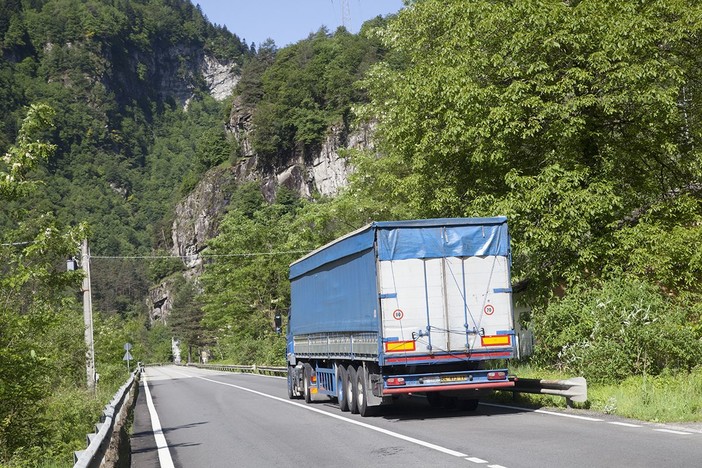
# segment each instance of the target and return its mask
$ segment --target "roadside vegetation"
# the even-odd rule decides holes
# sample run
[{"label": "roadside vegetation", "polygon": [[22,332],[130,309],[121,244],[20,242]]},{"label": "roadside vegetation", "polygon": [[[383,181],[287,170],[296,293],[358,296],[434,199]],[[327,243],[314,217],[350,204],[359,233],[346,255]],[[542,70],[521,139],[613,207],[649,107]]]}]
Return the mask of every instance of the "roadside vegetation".
[{"label": "roadside vegetation", "polygon": [[[683,423],[702,422],[702,396],[699,390],[702,383],[702,371],[698,367],[689,373],[674,373],[668,372],[658,375],[632,375],[610,383],[588,382],[588,401],[584,403],[573,403],[574,408],[587,410],[650,422],[678,422]],[[543,407],[566,408],[565,398],[550,395],[522,394],[515,396],[510,392],[498,392],[494,398],[501,403],[521,405],[531,407]],[[516,363],[510,366],[510,373],[522,378],[560,380],[571,378],[574,374],[531,365]]]},{"label": "roadside vegetation", "polygon": [[[285,338],[274,330],[274,317],[289,309],[288,263],[371,220],[507,215],[512,236],[514,279],[527,287],[523,300],[532,310],[522,321],[537,337],[534,357],[514,372],[525,377],[586,377],[590,384],[590,410],[655,421],[700,421],[702,346],[702,5],[690,0],[543,1],[413,0],[397,16],[368,22],[359,35],[322,29],[299,43],[279,50],[271,43],[250,47],[223,28],[214,26],[187,0],[117,2],[40,0],[0,4],[0,153],[8,155],[0,163],[0,412],[0,465],[35,466],[70,463],[71,451],[81,448],[103,405],[127,377],[122,345],[131,341],[135,358],[162,363],[171,359],[170,337],[180,337],[183,357],[205,350],[222,363],[281,365],[284,361]],[[342,140],[359,121],[374,128],[374,150],[344,152],[355,171],[346,190],[332,200],[314,194],[309,201],[282,189],[272,203],[265,202],[256,183],[235,187],[218,236],[209,242],[201,284],[177,283],[171,322],[151,325],[143,301],[151,283],[181,276],[181,265],[171,259],[102,261],[94,271],[97,369],[101,376],[96,397],[86,394],[79,272],[65,273],[65,260],[88,234],[94,254],[122,256],[169,252],[172,207],[213,167],[238,162],[242,148],[223,130],[231,109],[199,91],[186,112],[172,99],[163,99],[147,65],[126,67],[133,55],[155,60],[154,51],[181,44],[201,47],[242,69],[235,102],[251,108],[254,127],[250,140],[264,171],[311,154],[333,127]],[[539,404],[564,405],[563,399],[523,396]]]}]

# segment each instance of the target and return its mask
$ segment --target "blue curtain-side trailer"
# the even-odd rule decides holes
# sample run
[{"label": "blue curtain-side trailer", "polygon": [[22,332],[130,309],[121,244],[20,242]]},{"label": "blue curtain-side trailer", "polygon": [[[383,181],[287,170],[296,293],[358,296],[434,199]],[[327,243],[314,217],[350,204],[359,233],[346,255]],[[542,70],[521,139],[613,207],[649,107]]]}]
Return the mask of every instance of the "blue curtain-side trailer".
[{"label": "blue curtain-side trailer", "polygon": [[308,403],[322,394],[336,399],[341,410],[367,415],[377,406],[390,403],[400,395],[425,394],[430,404],[457,404],[466,409],[476,409],[481,392],[513,386],[506,368],[491,368],[498,363],[516,356],[517,346],[512,305],[510,267],[510,242],[506,217],[460,218],[375,222],[330,243],[290,265],[291,296],[287,353],[288,371],[288,394],[290,398],[304,398]]}]

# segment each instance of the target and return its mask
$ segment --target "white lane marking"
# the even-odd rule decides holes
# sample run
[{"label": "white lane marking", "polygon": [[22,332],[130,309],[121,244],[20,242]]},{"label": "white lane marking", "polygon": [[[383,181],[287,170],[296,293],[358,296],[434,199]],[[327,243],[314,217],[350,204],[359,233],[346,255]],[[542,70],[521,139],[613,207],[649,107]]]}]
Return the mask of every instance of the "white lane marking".
[{"label": "white lane marking", "polygon": [[321,410],[308,405],[299,403],[267,394],[244,387],[228,383],[218,381],[195,375],[181,374],[189,377],[193,377],[214,383],[227,386],[291,405],[349,423],[415,444],[453,456],[458,457],[468,457],[463,453],[424,441],[375,426]]},{"label": "white lane marking", "polygon": [[143,374],[143,380],[146,400],[152,424],[152,428],[158,451],[159,461],[161,468],[174,468],[174,466],[168,447],[165,437],[163,433],[159,418],[152,400],[147,381],[146,374]]},{"label": "white lane marking", "polygon": [[507,468],[501,465],[488,465],[488,468]]},{"label": "white lane marking", "polygon": [[543,410],[526,408],[506,405],[488,403],[484,403],[480,402],[481,405],[503,408],[512,409],[522,411],[526,411],[568,418],[597,422],[602,422],[603,419],[574,415]]},{"label": "white lane marking", "polygon": [[488,462],[488,461],[475,457],[467,457],[469,458],[464,458],[468,461],[478,464],[487,464]]},{"label": "white lane marking", "polygon": [[640,425],[634,424],[629,423],[613,421],[606,422],[609,424],[627,427],[634,428],[640,428],[644,426]]},{"label": "white lane marking", "polygon": [[[480,403],[481,405],[518,410],[521,411],[526,411],[563,417],[588,421],[598,422],[602,422],[605,420],[601,419],[588,417],[554,412],[549,411],[504,405],[488,403]],[[694,433],[664,429],[652,429],[655,431],[680,435],[691,435]],[[644,426],[633,424],[613,421],[609,421],[606,423],[610,424],[628,427],[637,428],[643,427]]]},{"label": "white lane marking", "polygon": [[681,435],[692,435],[692,433],[688,432],[679,431],[666,429],[654,429],[654,431],[662,432],[667,433]]}]

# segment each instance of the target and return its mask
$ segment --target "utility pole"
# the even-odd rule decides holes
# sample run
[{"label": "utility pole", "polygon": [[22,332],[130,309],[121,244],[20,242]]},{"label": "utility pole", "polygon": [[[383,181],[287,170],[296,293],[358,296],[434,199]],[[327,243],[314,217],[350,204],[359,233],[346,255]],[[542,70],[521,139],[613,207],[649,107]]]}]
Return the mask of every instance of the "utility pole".
[{"label": "utility pole", "polygon": [[345,28],[350,30],[351,26],[350,10],[349,7],[348,0],[341,0],[341,14],[342,24]]},{"label": "utility pole", "polygon": [[86,363],[87,387],[94,392],[96,387],[94,349],[93,334],[92,300],[91,295],[90,262],[90,253],[87,238],[82,241],[81,248],[81,265],[84,271],[84,276],[82,285],[83,297],[83,303],[86,349]]},{"label": "utility pole", "polygon": [[[348,0],[340,0],[341,20],[342,26],[348,29],[351,28],[350,10],[349,7]],[[332,7],[334,3],[334,0],[332,0]]]}]

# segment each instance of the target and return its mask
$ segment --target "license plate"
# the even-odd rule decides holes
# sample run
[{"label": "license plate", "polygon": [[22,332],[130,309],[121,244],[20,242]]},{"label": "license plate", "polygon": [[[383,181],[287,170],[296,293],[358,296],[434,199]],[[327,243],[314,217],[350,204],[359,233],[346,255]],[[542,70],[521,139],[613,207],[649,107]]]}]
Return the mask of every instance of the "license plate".
[{"label": "license plate", "polygon": [[451,382],[464,381],[468,378],[464,375],[452,375],[450,376],[442,376],[441,379],[442,382]]}]

